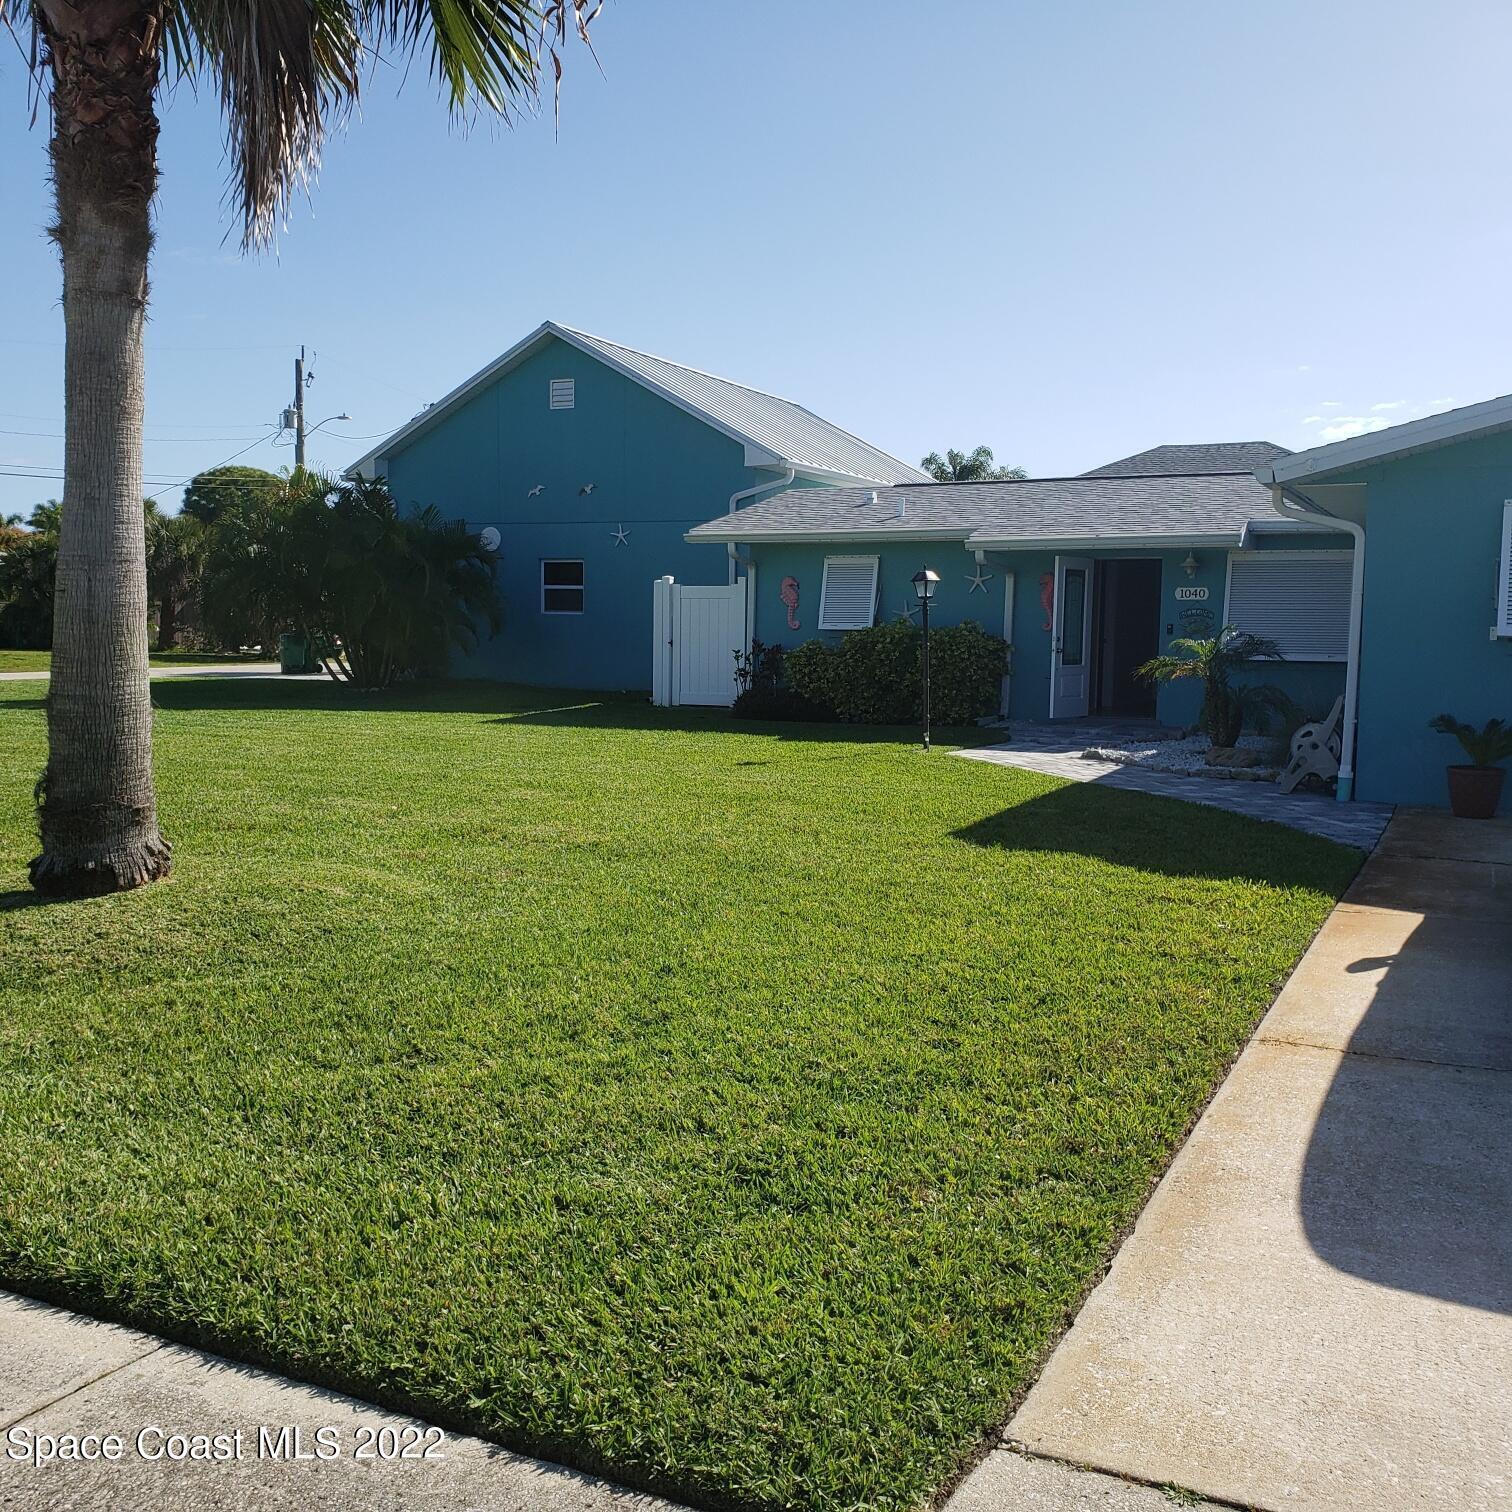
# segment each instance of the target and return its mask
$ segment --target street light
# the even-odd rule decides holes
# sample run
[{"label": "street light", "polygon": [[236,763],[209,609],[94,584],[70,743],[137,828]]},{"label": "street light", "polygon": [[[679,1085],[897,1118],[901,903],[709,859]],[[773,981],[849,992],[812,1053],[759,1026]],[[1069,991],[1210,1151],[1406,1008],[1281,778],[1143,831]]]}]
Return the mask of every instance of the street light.
[{"label": "street light", "polygon": [[940,580],[939,575],[927,567],[913,576],[912,581],[921,606],[922,620],[922,707],[923,749],[928,752],[930,746],[929,624],[930,603]]}]

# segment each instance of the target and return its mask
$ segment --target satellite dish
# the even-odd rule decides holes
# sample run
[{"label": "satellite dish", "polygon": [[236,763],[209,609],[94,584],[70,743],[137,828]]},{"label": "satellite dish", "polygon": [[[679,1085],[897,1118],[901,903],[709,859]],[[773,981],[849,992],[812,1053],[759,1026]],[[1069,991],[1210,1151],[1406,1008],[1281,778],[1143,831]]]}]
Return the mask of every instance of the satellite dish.
[{"label": "satellite dish", "polygon": [[494,552],[498,551],[501,543],[501,536],[499,530],[493,527],[486,527],[480,533],[480,540],[482,545],[487,551]]}]

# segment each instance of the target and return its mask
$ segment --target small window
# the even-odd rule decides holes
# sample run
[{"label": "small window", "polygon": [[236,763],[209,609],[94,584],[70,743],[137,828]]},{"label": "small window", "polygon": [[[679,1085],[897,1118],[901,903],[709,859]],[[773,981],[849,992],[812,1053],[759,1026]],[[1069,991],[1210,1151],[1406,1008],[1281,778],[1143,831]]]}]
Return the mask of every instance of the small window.
[{"label": "small window", "polygon": [[575,408],[575,380],[571,378],[559,378],[550,380],[549,391],[549,409],[554,410],[567,410]]},{"label": "small window", "polygon": [[1352,553],[1336,551],[1273,551],[1241,552],[1230,556],[1225,622],[1243,631],[1274,640],[1286,660],[1326,662],[1346,660],[1352,584]]},{"label": "small window", "polygon": [[1497,635],[1504,637],[1512,637],[1512,500],[1504,501],[1504,509],[1498,582],[1497,617]]},{"label": "small window", "polygon": [[822,630],[850,630],[868,628],[874,623],[877,593],[878,558],[874,556],[837,556],[825,557],[817,627]]},{"label": "small window", "polygon": [[585,591],[584,561],[555,559],[542,561],[542,612],[549,614],[580,614],[584,611]]}]

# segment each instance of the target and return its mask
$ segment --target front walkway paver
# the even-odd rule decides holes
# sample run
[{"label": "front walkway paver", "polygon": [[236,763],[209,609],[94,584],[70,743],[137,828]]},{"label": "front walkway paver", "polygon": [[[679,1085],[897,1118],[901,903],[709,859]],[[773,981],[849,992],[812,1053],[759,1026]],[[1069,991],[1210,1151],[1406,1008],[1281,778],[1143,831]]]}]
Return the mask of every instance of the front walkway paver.
[{"label": "front walkway paver", "polygon": [[[408,1512],[679,1512],[673,1505],[566,1469],[524,1457],[477,1438],[446,1433],[438,1458],[392,1458],[428,1425],[353,1399],[10,1294],[0,1293],[0,1507],[7,1509],[97,1509],[101,1512],[205,1512],[232,1507],[248,1512]],[[64,1435],[112,1435],[122,1438],[121,1458],[76,1460],[37,1462],[50,1437],[56,1455]],[[174,1458],[173,1434],[224,1436],[229,1458]],[[340,1455],[321,1459],[319,1431]],[[371,1457],[355,1457],[364,1443],[374,1451]]]},{"label": "front walkway paver", "polygon": [[1273,782],[1183,776],[1100,759],[1087,759],[1080,754],[1089,744],[1085,732],[1070,731],[1061,736],[1035,726],[1006,745],[958,750],[955,755],[1079,781],[1175,798],[1286,825],[1368,851],[1376,845],[1393,813],[1390,805],[1357,802],[1341,803],[1320,793],[1282,794]]},{"label": "front walkway paver", "polygon": [[[1153,1484],[1169,1482],[1236,1505],[1341,1512],[1512,1508],[1512,987],[1512,822],[1472,823],[1425,811],[1402,811],[1285,987],[1006,1432],[1026,1450]],[[1017,1507],[1008,1497],[965,1504],[976,1512]]]}]

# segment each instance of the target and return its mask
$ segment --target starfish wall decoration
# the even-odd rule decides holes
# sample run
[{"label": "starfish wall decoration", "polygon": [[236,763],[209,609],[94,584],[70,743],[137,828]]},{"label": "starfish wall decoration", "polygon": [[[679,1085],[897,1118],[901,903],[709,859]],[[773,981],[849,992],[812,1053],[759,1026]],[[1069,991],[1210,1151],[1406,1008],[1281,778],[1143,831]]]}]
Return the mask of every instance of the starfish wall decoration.
[{"label": "starfish wall decoration", "polygon": [[609,533],[617,546],[627,546],[630,532],[621,525]]},{"label": "starfish wall decoration", "polygon": [[896,617],[899,620],[912,622],[920,613],[917,602],[905,600],[905,605],[898,610]]},{"label": "starfish wall decoration", "polygon": [[984,571],[983,564],[977,563],[974,573],[964,575],[969,585],[968,594],[980,590],[985,594],[987,590],[986,584],[991,580],[994,574]]}]

